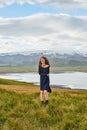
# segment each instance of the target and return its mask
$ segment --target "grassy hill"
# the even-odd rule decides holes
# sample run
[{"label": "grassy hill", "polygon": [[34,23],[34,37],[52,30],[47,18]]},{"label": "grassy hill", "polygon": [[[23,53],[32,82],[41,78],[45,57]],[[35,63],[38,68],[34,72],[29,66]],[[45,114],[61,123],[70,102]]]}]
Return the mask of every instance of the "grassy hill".
[{"label": "grassy hill", "polygon": [[[9,80],[0,79],[0,87],[1,85],[0,92],[0,130],[87,130],[87,91],[81,90],[68,90],[52,88],[52,92],[53,93],[49,94],[49,103],[47,106],[45,105],[42,106],[40,102],[39,95],[39,87],[31,84],[22,83]],[[9,86],[13,88],[15,85],[15,89],[18,90],[17,92],[11,91],[9,90],[8,92],[8,88]],[[21,89],[23,89],[22,90],[19,95],[19,90]],[[22,88],[20,87],[21,85],[22,87]]]}]

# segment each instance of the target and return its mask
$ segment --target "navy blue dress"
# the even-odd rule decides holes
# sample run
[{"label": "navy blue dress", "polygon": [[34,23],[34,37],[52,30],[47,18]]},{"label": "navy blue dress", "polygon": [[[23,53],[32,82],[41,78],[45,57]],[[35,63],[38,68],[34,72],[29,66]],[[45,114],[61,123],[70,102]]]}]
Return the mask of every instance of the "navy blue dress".
[{"label": "navy blue dress", "polygon": [[49,66],[45,68],[39,67],[40,81],[40,90],[43,90],[41,91],[46,90],[48,91],[49,89],[49,77],[48,73],[49,75],[49,70],[50,66]]}]

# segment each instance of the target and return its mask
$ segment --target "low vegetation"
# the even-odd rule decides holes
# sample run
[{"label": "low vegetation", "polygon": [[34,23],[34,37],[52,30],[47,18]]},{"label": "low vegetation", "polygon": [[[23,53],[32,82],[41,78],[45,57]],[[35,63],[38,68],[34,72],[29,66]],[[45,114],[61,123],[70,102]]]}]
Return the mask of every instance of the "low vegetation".
[{"label": "low vegetation", "polygon": [[33,85],[28,83],[24,82],[21,82],[13,80],[4,79],[0,78],[0,84],[5,85]]},{"label": "low vegetation", "polygon": [[11,73],[16,72],[27,72],[25,73],[30,72],[36,72],[37,71],[37,67],[33,67],[25,66],[15,66],[17,67],[12,66],[10,67],[0,67],[0,73],[6,73],[13,72]]},{"label": "low vegetation", "polygon": [[73,71],[78,72],[87,72],[87,67],[85,66],[83,67],[55,67],[51,68],[51,71],[56,73],[59,72],[66,72],[70,71],[73,72],[71,71],[75,72]]},{"label": "low vegetation", "polygon": [[[36,67],[38,66],[34,67],[24,66],[26,67],[22,66],[18,66],[16,67],[0,67],[0,73],[6,73],[13,72],[11,73],[16,72],[27,72],[25,73],[30,72],[37,72],[38,71],[38,67]],[[83,72],[87,72],[87,66],[81,67],[77,66],[79,67],[69,67],[71,66],[65,67],[52,67],[51,65],[51,72],[55,73],[62,72],[72,71]]]},{"label": "low vegetation", "polygon": [[[8,91],[2,88],[2,90],[0,87],[0,130],[87,130],[87,91],[83,90],[68,90],[52,88],[52,92],[53,93],[49,94],[49,104],[47,105],[41,105],[39,97],[39,90],[38,92],[30,93],[29,94],[24,91],[24,93],[19,93]],[[0,84],[4,86],[5,85],[9,86],[8,84],[12,85],[16,85],[18,88],[20,84],[25,88],[31,86],[30,84],[26,85],[25,83],[22,84],[22,83],[18,82],[0,79]],[[32,85],[32,88],[33,91],[34,89],[35,85]]]}]

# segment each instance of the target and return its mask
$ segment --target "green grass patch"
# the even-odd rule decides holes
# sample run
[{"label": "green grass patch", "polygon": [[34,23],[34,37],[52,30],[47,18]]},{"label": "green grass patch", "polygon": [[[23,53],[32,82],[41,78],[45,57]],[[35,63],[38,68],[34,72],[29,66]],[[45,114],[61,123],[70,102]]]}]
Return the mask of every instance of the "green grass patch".
[{"label": "green grass patch", "polygon": [[26,85],[35,86],[31,83],[32,84],[24,82],[23,82],[12,80],[4,79],[0,78],[0,84],[7,85]]},{"label": "green grass patch", "polygon": [[86,66],[84,67],[55,67],[51,68],[51,72],[56,72],[54,73],[61,72],[71,71],[80,72],[87,72],[87,67]]},{"label": "green grass patch", "polygon": [[22,66],[15,66],[17,67],[12,66],[10,67],[0,67],[0,73],[4,73],[15,72],[20,72],[18,73],[25,72],[36,72],[37,70],[37,68],[36,67]]},{"label": "green grass patch", "polygon": [[[38,71],[38,67],[36,65],[36,67],[22,66],[11,67],[13,66],[9,67],[0,67],[0,73],[4,73],[15,72],[20,72],[18,73],[25,72],[37,72]],[[83,72],[87,72],[87,66],[82,67],[76,66],[78,67],[73,67],[70,66],[66,67],[51,67],[51,72],[60,72],[73,71]]]},{"label": "green grass patch", "polygon": [[75,90],[66,91],[68,90],[58,91],[54,91],[50,94],[49,95],[49,103],[46,107],[46,105],[41,105],[39,97],[39,93],[29,94],[31,95],[25,94],[18,94],[14,92],[10,92],[5,90],[0,89],[0,130],[87,130],[87,91]]}]

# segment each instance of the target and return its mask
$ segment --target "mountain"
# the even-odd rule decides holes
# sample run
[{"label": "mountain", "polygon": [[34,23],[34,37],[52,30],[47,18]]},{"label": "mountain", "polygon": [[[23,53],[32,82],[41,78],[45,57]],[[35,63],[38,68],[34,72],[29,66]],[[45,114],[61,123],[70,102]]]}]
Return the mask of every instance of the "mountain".
[{"label": "mountain", "polygon": [[0,54],[0,67],[8,67],[12,66],[10,67],[14,66],[12,67],[17,66],[25,66],[36,67],[38,65],[39,59],[41,56],[45,56],[48,57],[48,58],[50,61],[52,67],[67,67],[71,66],[69,67],[83,66],[87,66],[87,54],[84,55],[76,53],[72,54],[60,54],[56,52],[48,51],[50,52],[46,51],[42,51],[44,52],[38,51],[40,52],[30,52],[14,53],[6,53]]}]

